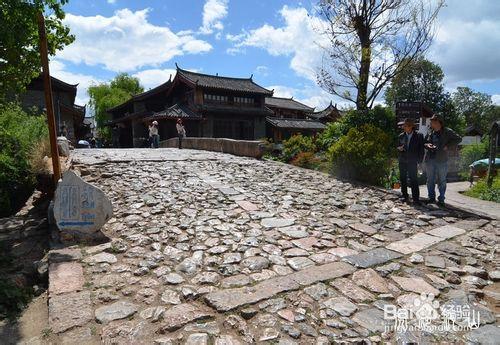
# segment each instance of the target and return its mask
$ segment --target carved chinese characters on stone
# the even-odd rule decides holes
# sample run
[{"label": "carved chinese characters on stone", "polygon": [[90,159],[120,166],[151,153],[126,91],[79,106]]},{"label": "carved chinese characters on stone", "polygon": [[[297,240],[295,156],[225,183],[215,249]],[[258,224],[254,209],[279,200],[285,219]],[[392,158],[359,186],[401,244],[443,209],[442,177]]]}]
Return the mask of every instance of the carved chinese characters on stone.
[{"label": "carved chinese characters on stone", "polygon": [[63,174],[62,182],[59,183],[56,192],[54,202],[54,215],[59,229],[66,231],[76,231],[89,234],[98,231],[107,221],[113,214],[111,202],[103,192],[98,188],[84,181],[72,171],[68,171]]}]

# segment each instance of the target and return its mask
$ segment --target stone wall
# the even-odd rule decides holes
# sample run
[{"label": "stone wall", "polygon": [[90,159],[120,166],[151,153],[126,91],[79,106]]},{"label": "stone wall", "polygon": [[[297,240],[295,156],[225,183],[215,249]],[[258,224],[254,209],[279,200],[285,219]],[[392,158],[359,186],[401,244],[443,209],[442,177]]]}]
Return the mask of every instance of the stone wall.
[{"label": "stone wall", "polygon": [[[194,149],[211,151],[227,153],[239,156],[244,156],[248,157],[259,158],[262,156],[264,149],[263,144],[259,141],[249,141],[220,138],[208,138],[188,137],[183,139],[182,145],[184,149]],[[160,147],[167,148],[173,148],[178,147],[178,138],[171,138],[160,143]]]}]

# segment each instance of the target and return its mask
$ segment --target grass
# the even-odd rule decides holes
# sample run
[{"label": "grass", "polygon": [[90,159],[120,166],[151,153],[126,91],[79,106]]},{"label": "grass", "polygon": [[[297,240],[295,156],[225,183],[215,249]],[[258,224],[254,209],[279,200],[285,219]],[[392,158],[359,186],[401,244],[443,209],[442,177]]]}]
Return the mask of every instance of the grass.
[{"label": "grass", "polygon": [[463,193],[467,196],[489,201],[500,203],[500,177],[494,177],[493,183],[491,188],[487,188],[486,179],[482,179],[478,181],[475,185],[465,192]]}]

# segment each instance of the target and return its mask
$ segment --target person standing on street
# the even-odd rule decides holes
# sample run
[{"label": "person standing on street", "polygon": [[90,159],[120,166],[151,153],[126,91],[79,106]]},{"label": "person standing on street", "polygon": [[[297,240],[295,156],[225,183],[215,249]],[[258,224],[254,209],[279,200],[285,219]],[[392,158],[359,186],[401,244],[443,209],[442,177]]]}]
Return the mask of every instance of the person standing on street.
[{"label": "person standing on street", "polygon": [[184,126],[181,119],[177,119],[176,127],[178,135],[179,141],[178,140],[179,145],[178,149],[182,149],[182,140],[186,135],[185,127]]},{"label": "person standing on street", "polygon": [[435,185],[438,184],[439,195],[437,204],[440,206],[444,206],[446,187],[446,180],[448,169],[448,152],[451,147],[459,144],[461,140],[460,136],[452,130],[444,127],[444,123],[441,117],[434,115],[431,119],[431,132],[426,136],[424,146],[427,151],[425,157],[425,161],[427,177],[428,201],[430,203],[436,202],[436,198]]},{"label": "person standing on street", "polygon": [[158,123],[157,121],[153,121],[151,125],[149,127],[149,135],[151,139],[153,148],[158,148],[159,146],[159,138],[158,127]]},{"label": "person standing on street", "polygon": [[413,119],[408,118],[403,121],[403,133],[400,134],[398,138],[399,164],[399,168],[401,187],[402,197],[403,201],[407,202],[409,198],[407,189],[408,185],[408,178],[410,181],[410,185],[412,193],[412,199],[415,204],[420,204],[419,195],[419,187],[417,174],[418,170],[418,165],[422,162],[424,155],[424,140],[423,135],[415,130],[415,123]]}]

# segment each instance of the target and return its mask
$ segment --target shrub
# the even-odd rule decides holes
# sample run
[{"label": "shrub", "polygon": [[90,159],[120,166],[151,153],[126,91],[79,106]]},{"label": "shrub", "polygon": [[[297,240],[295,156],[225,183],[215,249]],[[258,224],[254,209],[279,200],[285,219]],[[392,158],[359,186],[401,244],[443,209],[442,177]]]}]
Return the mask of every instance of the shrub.
[{"label": "shrub", "polygon": [[0,217],[8,216],[17,210],[25,201],[27,197],[31,194],[34,187],[34,177],[30,170],[29,159],[30,153],[35,146],[42,138],[47,136],[47,128],[44,116],[39,116],[31,115],[25,112],[16,104],[11,103],[0,105]]},{"label": "shrub", "polygon": [[288,162],[293,159],[297,155],[302,152],[314,152],[316,148],[312,137],[306,136],[300,135],[302,134],[298,134],[291,137],[283,142],[283,150],[282,154],[284,161]]},{"label": "shrub", "polygon": [[347,134],[343,136],[333,145],[329,149],[327,154],[331,165],[332,172],[341,177],[358,180],[364,182],[377,185],[383,185],[389,174],[390,168],[391,139],[384,131],[372,125],[363,125],[358,128],[351,128]]},{"label": "shrub", "polygon": [[342,136],[347,134],[351,128],[359,128],[364,125],[369,124],[381,129],[390,137],[390,145],[395,145],[398,135],[395,115],[389,107],[375,106],[374,108],[367,111],[360,111],[353,109],[346,111],[345,113],[338,121],[328,124],[326,129],[318,136],[317,143],[318,149],[326,151],[333,144]]},{"label": "shrub", "polygon": [[315,155],[313,152],[300,152],[300,153],[296,155],[294,159],[292,159],[290,163],[293,165],[301,167],[311,169],[315,169],[319,167],[320,161]]},{"label": "shrub", "polygon": [[484,200],[500,203],[500,177],[495,177],[491,188],[487,188],[486,179],[481,179],[473,186],[467,191],[464,194],[468,196],[478,198]]},{"label": "shrub", "polygon": [[489,143],[487,139],[478,144],[470,145],[464,147],[460,152],[460,164],[459,168],[462,173],[468,175],[469,171],[469,165],[478,160],[484,159],[489,157]]},{"label": "shrub", "polygon": [[319,134],[316,140],[316,144],[319,150],[325,151],[339,139],[343,135],[347,133],[344,133],[345,125],[340,121],[328,123],[326,128]]}]

